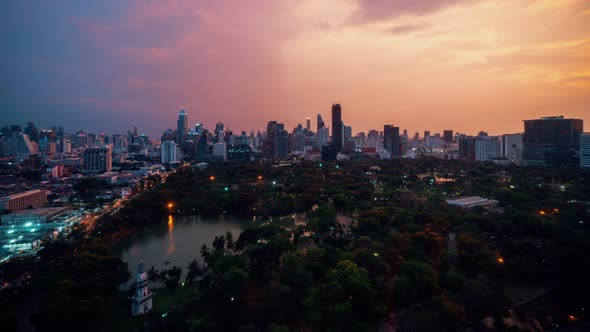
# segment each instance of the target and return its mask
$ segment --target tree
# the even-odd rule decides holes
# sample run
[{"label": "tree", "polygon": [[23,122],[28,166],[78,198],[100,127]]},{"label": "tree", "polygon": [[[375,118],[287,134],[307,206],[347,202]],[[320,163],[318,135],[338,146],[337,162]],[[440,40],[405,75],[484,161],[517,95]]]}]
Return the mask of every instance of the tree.
[{"label": "tree", "polygon": [[201,276],[203,273],[203,271],[200,265],[196,259],[192,261],[191,261],[187,267],[187,274],[185,278],[186,282],[188,283],[192,283],[196,278]]},{"label": "tree", "polygon": [[182,268],[175,266],[174,265],[171,269],[166,271],[167,279],[166,277],[165,283],[167,288],[175,288],[178,286],[181,276],[182,272]]},{"label": "tree", "polygon": [[224,251],[225,247],[225,238],[222,234],[222,236],[215,236],[214,240],[212,244],[213,249],[219,251]]},{"label": "tree", "polygon": [[401,272],[396,281],[395,288],[396,299],[400,306],[406,306],[417,303],[435,294],[438,290],[438,285],[435,270],[429,265],[418,261],[410,260],[401,264]]},{"label": "tree", "polygon": [[234,250],[234,243],[233,236],[232,232],[228,230],[226,233],[225,237],[226,241],[226,248],[229,250]]}]

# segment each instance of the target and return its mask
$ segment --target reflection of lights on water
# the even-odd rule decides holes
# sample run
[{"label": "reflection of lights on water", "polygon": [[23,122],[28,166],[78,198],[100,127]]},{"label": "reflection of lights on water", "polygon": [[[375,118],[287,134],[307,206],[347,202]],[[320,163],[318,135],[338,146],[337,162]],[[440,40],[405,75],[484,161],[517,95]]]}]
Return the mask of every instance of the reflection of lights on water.
[{"label": "reflection of lights on water", "polygon": [[174,228],[174,223],[173,216],[171,215],[169,215],[168,220],[168,226],[169,232],[172,232]]},{"label": "reflection of lights on water", "polygon": [[172,215],[170,214],[168,218],[168,222],[169,238],[169,243],[168,254],[171,254],[175,249],[174,238],[173,234],[174,224],[174,220]]}]

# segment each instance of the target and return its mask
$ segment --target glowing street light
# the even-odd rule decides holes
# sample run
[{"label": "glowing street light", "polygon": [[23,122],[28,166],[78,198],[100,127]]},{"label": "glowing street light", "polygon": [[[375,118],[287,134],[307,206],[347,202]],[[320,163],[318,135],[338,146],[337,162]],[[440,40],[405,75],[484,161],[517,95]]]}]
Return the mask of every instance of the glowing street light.
[{"label": "glowing street light", "polygon": [[169,208],[173,208],[174,204],[173,206],[173,203],[168,203],[167,206]]},{"label": "glowing street light", "polygon": [[209,180],[210,178],[210,181],[215,181],[216,177],[215,179],[215,176],[210,176]]}]

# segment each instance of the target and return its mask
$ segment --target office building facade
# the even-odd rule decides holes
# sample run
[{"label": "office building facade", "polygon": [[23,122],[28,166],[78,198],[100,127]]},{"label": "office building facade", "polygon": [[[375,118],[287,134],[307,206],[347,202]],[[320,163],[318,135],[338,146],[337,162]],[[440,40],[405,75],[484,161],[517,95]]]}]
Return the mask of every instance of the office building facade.
[{"label": "office building facade", "polygon": [[579,165],[580,161],[579,155],[580,139],[580,135],[583,131],[583,120],[579,119],[566,119],[562,116],[555,116],[551,117],[544,117],[540,119],[528,120],[524,120],[523,153],[523,164],[530,166],[538,166],[553,167]]},{"label": "office building facade", "polygon": [[83,168],[85,172],[110,172],[112,169],[112,147],[109,145],[102,147],[95,147],[86,149],[83,154],[84,168]]},{"label": "office building facade", "polygon": [[400,156],[400,142],[399,127],[395,127],[394,125],[384,125],[383,136],[384,136],[383,141],[383,148],[389,152],[391,158],[395,158]]},{"label": "office building facade", "polygon": [[332,144],[334,147],[336,152],[342,152],[343,140],[342,116],[341,104],[333,104],[332,107]]},{"label": "office building facade", "polygon": [[590,168],[590,133],[584,133],[580,134],[580,166],[586,168]]}]

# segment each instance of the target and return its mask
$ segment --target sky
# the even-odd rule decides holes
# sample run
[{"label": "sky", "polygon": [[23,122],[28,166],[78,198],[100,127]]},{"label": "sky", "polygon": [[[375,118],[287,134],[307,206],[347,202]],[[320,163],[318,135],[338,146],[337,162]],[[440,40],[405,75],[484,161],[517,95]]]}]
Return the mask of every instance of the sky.
[{"label": "sky", "polygon": [[590,0],[411,0],[112,0],[90,1],[68,0],[3,0],[0,7],[0,126],[34,121],[38,128],[63,125],[68,133],[79,129],[109,133],[122,132],[134,126],[157,139],[166,128],[175,128],[178,111],[185,106],[191,124],[202,123],[210,129],[219,120],[235,132],[263,129],[269,120],[282,121],[289,130],[311,116],[314,129],[318,112],[328,124],[332,102],[342,104],[342,119],[355,133],[392,124],[411,132],[452,130],[473,135],[482,129],[491,134],[523,132],[523,120],[553,115],[580,118],[590,127]]}]

